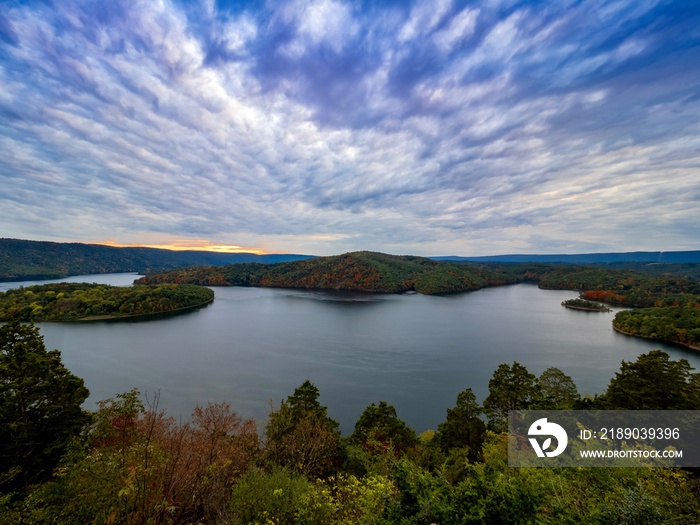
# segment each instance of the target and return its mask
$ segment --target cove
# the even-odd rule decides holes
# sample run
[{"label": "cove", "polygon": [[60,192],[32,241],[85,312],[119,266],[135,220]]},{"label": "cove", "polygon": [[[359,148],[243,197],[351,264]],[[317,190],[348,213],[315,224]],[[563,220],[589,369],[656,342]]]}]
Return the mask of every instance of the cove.
[{"label": "cove", "polygon": [[[307,378],[321,390],[321,402],[329,407],[329,415],[340,422],[344,434],[348,434],[365,406],[384,400],[396,407],[399,416],[418,432],[438,426],[462,389],[472,387],[480,403],[487,394],[489,379],[499,364],[517,361],[537,375],[552,365],[572,376],[582,394],[602,393],[623,360],[634,360],[638,355],[660,347],[675,359],[686,358],[695,369],[700,368],[700,354],[663,343],[630,337],[614,332],[611,323],[614,313],[582,312],[562,307],[561,301],[576,297],[576,292],[541,290],[534,285],[520,284],[446,296],[363,294],[262,288],[216,287],[214,303],[199,310],[169,318],[139,322],[96,322],[84,325],[52,323],[38,323],[48,348],[61,350],[66,367],[84,379],[91,392],[86,408],[94,408],[97,401],[137,387],[152,400],[154,391],[160,391],[160,407],[176,418],[188,419],[194,405],[227,400],[238,414],[264,423],[272,402],[275,406]],[[134,273],[73,277],[66,280],[128,285],[137,277]],[[2,283],[2,290],[33,283]]]}]

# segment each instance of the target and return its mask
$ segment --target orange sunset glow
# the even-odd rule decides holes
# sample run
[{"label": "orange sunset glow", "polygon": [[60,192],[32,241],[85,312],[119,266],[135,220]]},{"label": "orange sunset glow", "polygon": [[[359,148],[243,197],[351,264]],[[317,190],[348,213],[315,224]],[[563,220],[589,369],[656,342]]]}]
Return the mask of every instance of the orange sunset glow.
[{"label": "orange sunset glow", "polygon": [[128,244],[119,243],[112,241],[97,241],[97,244],[114,247],[144,247],[177,251],[204,251],[222,253],[252,253],[258,255],[263,255],[268,253],[261,249],[250,247],[244,247],[236,245],[216,244],[206,240],[182,240],[165,244],[155,243],[142,244],[138,243]]}]

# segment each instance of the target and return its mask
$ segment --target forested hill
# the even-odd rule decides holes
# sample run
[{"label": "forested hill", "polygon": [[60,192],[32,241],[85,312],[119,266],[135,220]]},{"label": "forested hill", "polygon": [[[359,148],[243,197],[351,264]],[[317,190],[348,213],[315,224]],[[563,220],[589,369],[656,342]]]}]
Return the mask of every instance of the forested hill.
[{"label": "forested hill", "polygon": [[33,279],[48,279],[61,278],[73,275],[121,272],[134,272],[163,271],[181,267],[206,265],[220,266],[238,263],[260,262],[265,263],[298,260],[310,257],[306,255],[285,254],[258,255],[251,253],[220,253],[201,251],[177,251],[140,247],[115,247],[91,244],[73,243],[61,243],[0,238],[0,281],[13,281]]},{"label": "forested hill", "polygon": [[551,263],[584,264],[638,263],[660,263],[667,264],[690,263],[700,263],[700,250],[694,251],[674,251],[603,253],[577,254],[513,254],[469,257],[449,256],[431,257],[436,260],[447,261],[462,261],[500,263]]},{"label": "forested hill", "polygon": [[499,285],[518,282],[514,272],[507,272],[500,268],[477,265],[453,264],[415,256],[398,256],[372,252],[353,252],[348,254],[275,264],[240,264],[223,267],[200,267],[184,268],[165,273],[150,275],[136,282],[146,284],[171,283],[187,283],[214,286],[218,285],[278,287],[297,288],[350,290],[394,293],[414,290],[426,294],[434,294],[473,290],[486,286]]}]

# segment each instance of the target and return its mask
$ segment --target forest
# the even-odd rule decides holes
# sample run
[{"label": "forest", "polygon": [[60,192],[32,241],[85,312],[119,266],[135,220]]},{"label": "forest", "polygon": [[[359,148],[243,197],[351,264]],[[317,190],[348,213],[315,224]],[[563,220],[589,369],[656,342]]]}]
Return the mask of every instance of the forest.
[{"label": "forest", "polygon": [[54,283],[12,289],[0,293],[0,321],[19,320],[44,321],[81,321],[140,316],[168,313],[201,306],[214,300],[214,292],[206,287],[183,284],[162,284],[153,286],[141,285],[129,287],[122,287],[99,284],[77,283]]},{"label": "forest", "polygon": [[275,264],[239,264],[222,267],[194,267],[184,268],[165,273],[148,275],[136,281],[143,284],[155,284],[163,282],[188,283],[213,286],[249,286],[349,290],[389,293],[412,291],[428,294],[435,294],[475,290],[485,286],[500,285],[516,281],[516,275],[503,271],[499,267],[493,268],[484,265],[447,263],[416,256],[398,256],[372,252],[353,252],[337,256],[325,257]]},{"label": "forest", "polygon": [[82,524],[348,524],[651,524],[697,523],[700,519],[700,475],[696,469],[662,468],[509,468],[505,419],[508,409],[621,409],[700,410],[700,377],[683,358],[676,362],[659,349],[622,364],[602,395],[582,398],[572,378],[557,368],[548,368],[538,377],[516,362],[500,365],[490,378],[487,397],[479,403],[467,384],[436,429],[417,435],[402,419],[388,400],[374,400],[360,415],[351,434],[343,436],[321,400],[321,391],[308,379],[278,405],[272,406],[268,419],[259,429],[254,421],[242,419],[228,403],[211,403],[195,409],[189,422],[178,421],[158,409],[158,393],[145,397],[135,390],[101,401],[93,412],[79,408],[89,394],[82,381],[63,366],[58,350],[47,351],[37,326],[13,322],[0,327],[0,475],[0,525],[39,524],[71,525]]},{"label": "forest", "polygon": [[399,256],[373,252],[352,252],[341,255],[274,264],[237,264],[220,267],[206,266],[182,268],[163,273],[151,273],[136,281],[141,284],[186,283],[213,286],[254,286],[349,290],[390,293],[399,293],[411,290],[426,294],[439,294],[475,290],[483,287],[528,282],[536,283],[543,289],[565,289],[591,293],[590,300],[598,300],[633,307],[659,306],[681,302],[693,305],[700,293],[700,281],[670,272],[661,275],[626,269],[564,265],[449,262],[414,256]]},{"label": "forest", "polygon": [[700,281],[670,274],[662,275],[652,275],[632,270],[577,267],[551,267],[532,271],[534,279],[542,289],[564,289],[580,291],[584,299],[637,308],[659,306],[676,306],[681,303],[693,307],[700,304]]},{"label": "forest", "polygon": [[672,307],[645,308],[618,312],[613,321],[614,328],[626,334],[672,342],[692,347],[700,351],[700,309],[696,306],[691,307],[684,305]]}]

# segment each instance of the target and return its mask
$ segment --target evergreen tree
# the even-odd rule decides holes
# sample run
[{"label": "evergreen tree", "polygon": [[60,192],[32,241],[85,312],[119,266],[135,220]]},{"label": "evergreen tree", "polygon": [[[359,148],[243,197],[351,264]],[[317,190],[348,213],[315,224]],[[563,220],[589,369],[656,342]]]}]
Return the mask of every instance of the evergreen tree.
[{"label": "evergreen tree", "polygon": [[47,351],[38,329],[32,324],[24,325],[14,321],[0,327],[0,488],[7,490],[26,488],[30,484],[48,479],[64,453],[71,438],[80,432],[89,418],[80,406],[90,394],[82,379],[72,374],[62,363],[59,350]]},{"label": "evergreen tree", "polygon": [[692,373],[693,369],[685,358],[673,362],[668,354],[660,350],[655,350],[646,354],[642,354],[633,362],[622,361],[620,370],[611,381],[606,391],[598,400],[602,408],[610,409],[643,410],[700,410],[700,374]]},{"label": "evergreen tree", "polygon": [[352,442],[360,444],[366,443],[370,440],[376,440],[387,443],[391,442],[395,448],[400,449],[415,445],[418,441],[415,432],[402,420],[398,418],[396,409],[385,401],[381,401],[378,405],[373,404],[365,409],[356,423],[354,431],[351,437]]},{"label": "evergreen tree", "polygon": [[572,378],[559,369],[554,367],[550,367],[543,372],[537,380],[536,384],[538,391],[537,398],[530,407],[531,409],[548,410],[573,410],[580,397],[576,386]]},{"label": "evergreen tree", "polygon": [[319,389],[307,379],[300,386],[296,388],[293,394],[286,399],[286,404],[289,408],[292,414],[293,418],[298,419],[308,415],[312,414],[320,420],[325,422],[329,429],[335,430],[339,427],[338,423],[327,415],[327,407],[321,405],[318,399],[320,395]]},{"label": "evergreen tree", "polygon": [[435,439],[442,449],[446,452],[451,449],[468,447],[468,456],[471,461],[475,461],[481,449],[486,428],[484,423],[479,417],[483,412],[477,401],[471,387],[458,394],[456,406],[447,410],[446,421],[438,425],[438,429]]},{"label": "evergreen tree", "polygon": [[484,402],[484,411],[489,418],[489,427],[497,432],[505,432],[507,427],[508,410],[520,410],[529,408],[537,393],[536,377],[532,374],[521,364],[514,362],[512,366],[501,364],[494,373],[489,382],[489,394]]},{"label": "evergreen tree", "polygon": [[303,384],[296,388],[293,394],[282,402],[279,409],[271,412],[266,429],[266,447],[268,458],[272,464],[291,468],[306,475],[315,476],[329,475],[338,463],[341,450],[339,424],[327,415],[327,408],[318,402],[319,389],[307,379]]}]

